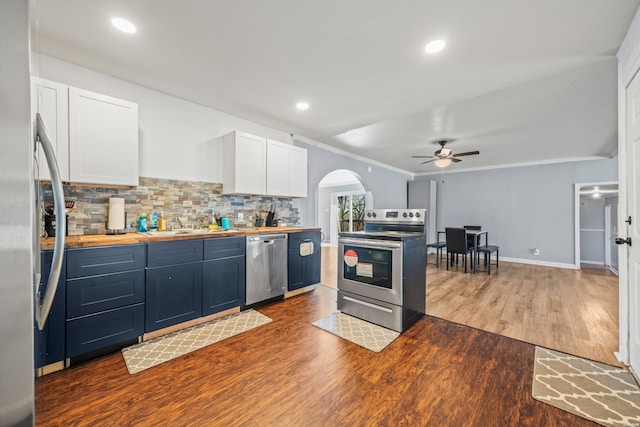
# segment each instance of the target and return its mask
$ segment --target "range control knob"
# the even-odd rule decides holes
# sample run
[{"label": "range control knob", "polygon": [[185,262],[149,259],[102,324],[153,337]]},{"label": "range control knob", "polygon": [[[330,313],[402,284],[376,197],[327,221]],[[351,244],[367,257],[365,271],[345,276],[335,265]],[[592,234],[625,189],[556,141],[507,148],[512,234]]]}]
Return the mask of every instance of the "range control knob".
[{"label": "range control knob", "polygon": [[367,217],[371,217],[372,216],[371,212],[368,212],[367,215]]},{"label": "range control knob", "polygon": [[419,212],[416,212],[415,214],[416,218],[419,218],[421,216]]},{"label": "range control knob", "polygon": [[407,217],[407,213],[405,211],[402,215],[404,215],[402,216],[406,218]]},{"label": "range control knob", "polygon": [[373,215],[372,216],[375,218],[377,216],[375,212],[371,214]]},{"label": "range control knob", "polygon": [[410,216],[411,218],[414,216],[413,212],[410,212],[409,214],[409,218]]}]

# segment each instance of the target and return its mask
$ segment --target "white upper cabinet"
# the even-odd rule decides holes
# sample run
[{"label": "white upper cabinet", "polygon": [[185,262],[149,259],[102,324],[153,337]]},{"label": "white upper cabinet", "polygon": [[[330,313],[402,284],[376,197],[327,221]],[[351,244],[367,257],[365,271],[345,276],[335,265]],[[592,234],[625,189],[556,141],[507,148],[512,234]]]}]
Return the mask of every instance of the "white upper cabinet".
[{"label": "white upper cabinet", "polygon": [[307,150],[303,148],[294,146],[290,146],[289,151],[289,191],[288,195],[291,197],[307,197],[307,181],[308,177],[307,154]]},{"label": "white upper cabinet", "polygon": [[223,173],[223,194],[241,194],[264,195],[282,197],[307,197],[307,150],[293,145],[240,132],[235,131],[224,136]]},{"label": "white upper cabinet", "polygon": [[268,139],[267,142],[267,185],[266,194],[276,196],[285,197],[289,196],[289,150],[290,144],[285,143]]},{"label": "white upper cabinet", "polygon": [[266,194],[266,139],[238,131],[234,131],[224,136],[223,141],[223,194]]},{"label": "white upper cabinet", "polygon": [[[138,186],[138,106],[134,103],[52,82],[36,77],[32,77],[32,108],[34,121],[37,111],[41,114],[50,139],[54,147],[60,175],[63,181],[82,184],[98,184],[128,186]],[[38,159],[40,180],[51,180],[44,156],[39,147]]]},{"label": "white upper cabinet", "polygon": [[307,197],[307,150],[293,145],[267,139],[267,195],[286,197]]},{"label": "white upper cabinet", "polygon": [[84,183],[135,186],[139,184],[138,159],[138,106],[134,103],[95,93],[71,87],[69,91],[69,128],[70,178],[71,182]]},{"label": "white upper cabinet", "polygon": [[[46,128],[48,136],[53,146],[58,166],[59,173],[62,181],[69,181],[69,155],[68,132],[69,128],[68,119],[68,86],[38,78],[32,76],[32,89],[31,93],[34,124],[35,130],[35,113],[40,113]],[[39,143],[37,156],[39,172],[38,180],[51,180],[45,156]]]}]

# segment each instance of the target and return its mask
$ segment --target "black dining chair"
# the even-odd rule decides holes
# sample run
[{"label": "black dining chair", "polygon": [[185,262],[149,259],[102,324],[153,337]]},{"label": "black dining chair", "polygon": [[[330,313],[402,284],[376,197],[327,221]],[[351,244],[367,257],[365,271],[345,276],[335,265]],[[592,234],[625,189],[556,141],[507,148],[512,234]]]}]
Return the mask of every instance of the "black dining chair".
[{"label": "black dining chair", "polygon": [[459,255],[463,256],[464,271],[467,272],[467,255],[471,255],[471,268],[473,271],[474,264],[473,247],[468,245],[466,231],[464,228],[457,228],[449,227],[445,229],[447,250],[447,270],[449,269],[449,265],[453,265],[453,257]]},{"label": "black dining chair", "polygon": [[482,246],[478,247],[478,253],[483,255],[484,264],[483,262],[484,268],[485,269],[481,271],[486,271],[489,276],[491,273],[491,255],[494,251],[496,254],[495,265],[497,269],[499,265],[499,246],[495,245],[487,245]]},{"label": "black dining chair", "polygon": [[[466,230],[477,231],[481,231],[482,227],[481,226],[473,225],[465,225],[462,227]],[[477,237],[474,235],[468,235],[467,238],[467,245],[471,247],[474,247],[474,239]]]},{"label": "black dining chair", "polygon": [[[446,247],[447,247],[446,242],[442,241],[435,241],[437,242],[428,243],[427,245],[427,249],[432,248],[436,250],[435,259],[435,263],[432,264],[434,264],[439,268],[442,261],[443,252]],[[427,255],[428,257],[428,252]],[[433,263],[428,263],[431,264]]]}]

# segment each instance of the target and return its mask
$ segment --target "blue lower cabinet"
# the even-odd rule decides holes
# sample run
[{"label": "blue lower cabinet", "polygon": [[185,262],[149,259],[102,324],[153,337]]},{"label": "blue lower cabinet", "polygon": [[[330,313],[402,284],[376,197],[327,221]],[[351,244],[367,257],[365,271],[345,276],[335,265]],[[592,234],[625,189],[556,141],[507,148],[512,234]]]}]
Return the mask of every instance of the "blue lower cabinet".
[{"label": "blue lower cabinet", "polygon": [[232,308],[241,306],[245,304],[245,256],[238,256],[234,257],[205,261],[203,265],[203,316],[205,316]]},{"label": "blue lower cabinet", "polygon": [[66,328],[67,338],[67,357],[74,357],[142,336],[144,331],[145,303],[141,303],[133,305],[105,311],[68,320]]},{"label": "blue lower cabinet", "polygon": [[146,246],[142,244],[97,247],[67,249],[66,312],[66,358],[72,358],[130,341],[144,334],[145,298],[145,274]]},{"label": "blue lower cabinet", "polygon": [[321,282],[321,235],[320,231],[311,231],[309,232],[290,233],[288,240],[288,292]]},{"label": "blue lower cabinet", "polygon": [[[54,297],[52,307],[44,329],[40,331],[36,323],[34,327],[34,357],[35,367],[38,368],[65,360],[65,291],[66,265],[63,260],[63,264],[56,293]],[[53,251],[43,251],[41,254],[41,268],[42,276],[40,285],[41,295],[44,295],[49,274],[53,255]]]},{"label": "blue lower cabinet", "polygon": [[145,333],[168,327],[197,318],[202,316],[202,261],[190,263],[151,268],[146,269],[146,294]]}]

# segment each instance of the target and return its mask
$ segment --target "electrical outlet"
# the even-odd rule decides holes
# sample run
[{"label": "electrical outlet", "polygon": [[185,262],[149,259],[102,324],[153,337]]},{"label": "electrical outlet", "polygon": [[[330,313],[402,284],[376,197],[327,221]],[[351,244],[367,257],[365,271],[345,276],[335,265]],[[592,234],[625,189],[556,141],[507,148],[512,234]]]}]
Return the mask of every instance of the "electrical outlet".
[{"label": "electrical outlet", "polygon": [[540,252],[538,248],[534,248],[533,251],[533,255],[539,255],[540,253]]}]

